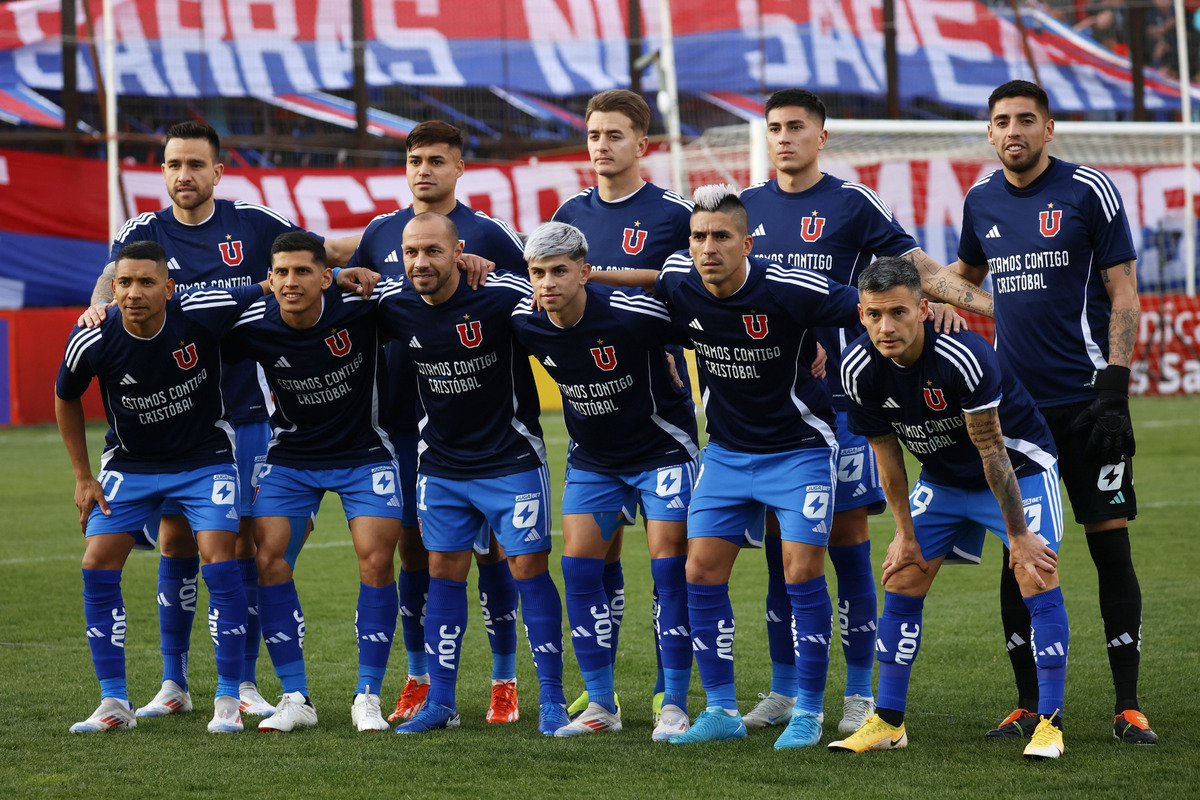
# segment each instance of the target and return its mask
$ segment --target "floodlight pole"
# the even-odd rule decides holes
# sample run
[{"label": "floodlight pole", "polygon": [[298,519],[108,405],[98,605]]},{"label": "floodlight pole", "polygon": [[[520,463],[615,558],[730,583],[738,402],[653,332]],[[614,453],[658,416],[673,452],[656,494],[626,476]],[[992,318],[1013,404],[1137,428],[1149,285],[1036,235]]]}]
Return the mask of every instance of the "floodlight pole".
[{"label": "floodlight pole", "polygon": [[669,146],[672,180],[672,190],[685,196],[691,196],[685,172],[678,98],[677,79],[670,0],[659,0],[661,34],[662,38],[658,63],[660,78],[660,84],[657,104],[666,124]]},{"label": "floodlight pole", "polygon": [[1180,249],[1185,267],[1185,282],[1187,295],[1194,298],[1196,291],[1196,222],[1193,180],[1194,161],[1193,142],[1193,126],[1191,102],[1191,70],[1186,38],[1185,12],[1183,0],[1174,0],[1174,5],[1181,99],[1181,120],[1183,124],[1183,148],[1184,206],[1183,228]]},{"label": "floodlight pole", "polygon": [[115,240],[124,216],[120,203],[121,198],[119,152],[117,134],[117,93],[115,73],[115,22],[113,6],[113,0],[103,0],[103,27],[105,60],[104,67],[105,99],[105,116],[109,241]]}]

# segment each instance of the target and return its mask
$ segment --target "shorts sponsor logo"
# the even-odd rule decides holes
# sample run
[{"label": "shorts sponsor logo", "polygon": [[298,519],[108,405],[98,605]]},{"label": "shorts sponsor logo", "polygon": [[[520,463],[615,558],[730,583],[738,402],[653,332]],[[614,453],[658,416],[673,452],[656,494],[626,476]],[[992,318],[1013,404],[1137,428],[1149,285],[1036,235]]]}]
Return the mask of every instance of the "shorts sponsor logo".
[{"label": "shorts sponsor logo", "polygon": [[515,528],[521,529],[530,528],[536,525],[538,521],[540,510],[540,498],[536,496],[531,499],[519,501],[514,507],[512,519],[512,523]]},{"label": "shorts sponsor logo", "polygon": [[1103,466],[1100,470],[1098,476],[1097,487],[1100,491],[1107,492],[1111,492],[1119,490],[1123,482],[1125,467],[1125,463],[1118,463]]},{"label": "shorts sponsor logo", "polygon": [[233,480],[218,477],[214,478],[211,498],[213,503],[219,505],[232,505],[236,497],[236,484]]},{"label": "shorts sponsor logo", "polygon": [[678,494],[682,485],[683,471],[682,467],[676,466],[674,467],[662,468],[657,471],[657,477],[656,494],[660,497],[670,497]]},{"label": "shorts sponsor logo", "polygon": [[805,500],[802,507],[802,512],[806,518],[814,520],[824,520],[828,513],[830,505],[830,493],[829,489],[813,490],[810,489],[806,494]]}]

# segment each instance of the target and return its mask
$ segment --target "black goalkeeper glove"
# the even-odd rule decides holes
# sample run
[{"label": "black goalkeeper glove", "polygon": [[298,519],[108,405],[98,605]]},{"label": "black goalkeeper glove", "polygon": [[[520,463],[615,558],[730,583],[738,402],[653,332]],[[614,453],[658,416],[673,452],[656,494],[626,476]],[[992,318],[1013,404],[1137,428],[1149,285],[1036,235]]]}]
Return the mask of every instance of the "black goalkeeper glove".
[{"label": "black goalkeeper glove", "polygon": [[1128,404],[1128,390],[1130,378],[1130,369],[1122,367],[1110,365],[1098,372],[1095,382],[1098,395],[1091,405],[1084,409],[1072,424],[1072,431],[1079,432],[1090,430],[1086,446],[1087,455],[1102,464],[1118,464],[1124,455],[1132,458],[1136,448]]}]

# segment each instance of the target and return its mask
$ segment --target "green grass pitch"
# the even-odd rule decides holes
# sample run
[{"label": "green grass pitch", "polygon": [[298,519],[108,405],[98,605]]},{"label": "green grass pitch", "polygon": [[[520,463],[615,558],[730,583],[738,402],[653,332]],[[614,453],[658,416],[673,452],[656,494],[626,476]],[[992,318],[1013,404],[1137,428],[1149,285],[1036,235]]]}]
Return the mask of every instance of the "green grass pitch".
[{"label": "green grass pitch", "polygon": [[[895,753],[831,754],[823,746],[781,753],[772,749],[777,730],[758,731],[738,742],[679,748],[651,744],[650,698],[654,667],[648,559],[639,528],[629,530],[624,561],[628,596],[617,674],[626,730],[614,735],[557,741],[536,734],[536,681],[527,647],[520,644],[518,666],[522,720],[510,726],[485,725],[491,661],[479,613],[472,610],[458,691],[462,728],[415,737],[359,734],[351,727],[349,709],[356,671],[353,612],[357,591],[355,560],[337,498],[328,497],[296,573],[308,625],[306,655],[319,727],[289,735],[207,735],[215,679],[211,647],[203,623],[194,626],[191,674],[194,713],[143,722],[135,731],[96,735],[69,735],[68,725],[89,715],[99,699],[83,630],[79,560],[83,547],[72,502],[73,478],[55,428],[0,429],[0,494],[0,710],[0,797],[455,797],[827,797],[1183,797],[1200,795],[1200,752],[1188,720],[1199,703],[1200,630],[1194,608],[1200,593],[1200,450],[1200,400],[1177,398],[1134,401],[1140,516],[1133,525],[1133,547],[1144,598],[1142,705],[1162,740],[1154,749],[1119,745],[1111,736],[1112,692],[1096,598],[1096,579],[1079,526],[1069,519],[1059,567],[1073,630],[1066,713],[1066,756],[1054,763],[1026,764],[1017,743],[986,743],[981,734],[1012,708],[1015,696],[998,617],[999,541],[990,541],[983,566],[944,568],[925,607],[926,628],[909,698],[909,748]],[[747,551],[740,556],[731,584],[739,626],[736,646],[739,701],[747,711],[770,683],[762,608],[766,572],[760,551]],[[123,587],[130,625],[126,649],[131,697],[141,705],[157,691],[160,678],[155,598],[156,555],[137,553],[128,561]],[[828,687],[826,741],[835,737],[844,672],[840,648],[834,643]],[[559,414],[544,418],[555,486],[560,486],[566,440]],[[872,519],[873,560],[878,567],[893,529],[889,513]],[[394,702],[405,668],[402,647],[395,647],[383,703]],[[264,649],[259,665],[260,687],[268,697],[280,691]],[[566,682],[569,697],[582,685],[571,653],[567,653]],[[693,677],[690,710],[694,716],[704,704],[699,680]],[[97,455],[102,429],[91,427],[92,453]]]}]

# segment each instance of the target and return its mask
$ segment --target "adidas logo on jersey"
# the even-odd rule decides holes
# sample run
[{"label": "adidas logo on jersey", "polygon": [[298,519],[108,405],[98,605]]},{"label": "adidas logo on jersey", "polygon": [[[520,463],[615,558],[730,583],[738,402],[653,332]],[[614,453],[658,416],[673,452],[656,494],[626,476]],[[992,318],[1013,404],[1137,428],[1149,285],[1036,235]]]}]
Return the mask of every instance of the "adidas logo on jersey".
[{"label": "adidas logo on jersey", "polygon": [[893,397],[888,397],[883,404],[883,407],[886,408],[896,409],[900,407],[897,401]]},{"label": "adidas logo on jersey", "polygon": [[414,335],[408,344],[409,347],[413,348],[424,349],[420,343],[415,335]]},{"label": "adidas logo on jersey", "polygon": [[689,327],[698,330],[703,331],[704,329],[697,318],[694,318],[689,325]]},{"label": "adidas logo on jersey", "polygon": [[753,237],[758,237],[765,236],[765,231],[764,227],[761,222],[754,230],[750,235]]},{"label": "adidas logo on jersey", "polygon": [[127,372],[121,380],[119,384],[124,386],[137,384],[137,381],[130,375]]},{"label": "adidas logo on jersey", "polygon": [[557,367],[557,365],[550,356],[547,356],[542,362],[545,366],[550,367]]},{"label": "adidas logo on jersey", "polygon": [[384,263],[398,263],[399,259],[396,251],[392,250],[389,254],[384,260]]},{"label": "adidas logo on jersey", "polygon": [[676,495],[667,505],[667,509],[683,509],[687,507],[682,498]]},{"label": "adidas logo on jersey", "polygon": [[993,225],[989,230],[985,236],[985,238],[991,239],[994,238],[1001,238],[1001,235],[998,229],[998,225]]},{"label": "adidas logo on jersey", "polygon": [[286,357],[281,356],[274,364],[274,368],[292,368]]}]

